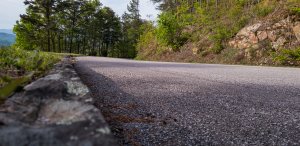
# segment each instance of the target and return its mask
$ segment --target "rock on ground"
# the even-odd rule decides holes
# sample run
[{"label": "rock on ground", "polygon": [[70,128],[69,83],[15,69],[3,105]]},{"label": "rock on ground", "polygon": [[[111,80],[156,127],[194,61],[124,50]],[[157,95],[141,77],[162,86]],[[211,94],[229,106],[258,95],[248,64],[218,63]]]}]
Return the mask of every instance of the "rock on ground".
[{"label": "rock on ground", "polygon": [[110,130],[101,113],[93,104],[92,106],[93,101],[90,96],[89,89],[82,83],[74,70],[69,57],[60,62],[62,63],[57,64],[51,72],[46,76],[26,86],[23,91],[14,95],[10,98],[2,105],[0,105],[0,146],[68,146],[107,146],[116,145],[114,138],[111,134]]}]

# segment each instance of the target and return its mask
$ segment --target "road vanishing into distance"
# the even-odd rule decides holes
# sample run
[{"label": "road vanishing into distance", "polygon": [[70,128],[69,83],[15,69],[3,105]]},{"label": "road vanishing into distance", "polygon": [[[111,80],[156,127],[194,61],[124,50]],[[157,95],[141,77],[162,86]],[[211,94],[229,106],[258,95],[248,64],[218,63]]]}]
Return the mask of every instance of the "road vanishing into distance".
[{"label": "road vanishing into distance", "polygon": [[156,145],[163,146],[168,145],[172,146],[179,145],[218,145],[222,146],[233,145],[276,145],[280,146],[295,145],[300,145],[300,68],[267,67],[209,64],[198,64],[154,62],[94,57],[78,57],[75,65],[77,71],[84,82],[90,89],[96,104],[110,125],[113,132],[121,145]]}]

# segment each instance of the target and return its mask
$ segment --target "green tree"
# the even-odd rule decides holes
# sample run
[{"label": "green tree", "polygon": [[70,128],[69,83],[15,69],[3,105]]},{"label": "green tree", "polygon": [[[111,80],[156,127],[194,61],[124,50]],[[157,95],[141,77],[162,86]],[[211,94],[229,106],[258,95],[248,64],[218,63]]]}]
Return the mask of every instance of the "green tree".
[{"label": "green tree", "polygon": [[139,10],[139,0],[133,0],[129,3],[128,8],[129,13],[124,14],[123,23],[113,10],[107,7],[103,7],[99,0],[25,0],[25,3],[28,7],[25,14],[21,15],[20,21],[15,25],[14,30],[17,36],[16,46],[27,49],[37,49],[45,51],[76,53],[80,53],[90,55],[121,57],[127,57],[134,58],[136,53],[135,47],[141,33],[140,27],[143,22],[140,17]]},{"label": "green tree", "polygon": [[139,0],[131,0],[128,6],[127,7],[128,13],[126,12],[123,14],[122,19],[123,24],[122,27],[123,36],[122,41],[123,46],[126,46],[126,48],[122,48],[121,50],[122,54],[124,54],[126,55],[122,57],[130,58],[134,58],[136,55],[136,45],[140,36],[142,33],[140,29],[141,25],[144,23],[141,18],[139,8]]}]

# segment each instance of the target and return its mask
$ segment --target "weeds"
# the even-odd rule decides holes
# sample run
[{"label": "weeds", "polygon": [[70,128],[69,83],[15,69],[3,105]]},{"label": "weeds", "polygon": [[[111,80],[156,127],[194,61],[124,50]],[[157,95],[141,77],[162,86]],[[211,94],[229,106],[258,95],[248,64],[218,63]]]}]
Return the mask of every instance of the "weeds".
[{"label": "weeds", "polygon": [[279,62],[280,64],[285,65],[291,65],[293,66],[300,65],[300,48],[295,48],[297,49],[283,49],[274,55],[274,60]]},{"label": "weeds", "polygon": [[49,69],[57,62],[59,61],[62,55],[37,51],[26,51],[22,49],[7,47],[3,48],[0,48],[0,93],[0,101],[3,101],[9,96],[20,86],[30,81],[34,77],[38,77],[42,75]]}]

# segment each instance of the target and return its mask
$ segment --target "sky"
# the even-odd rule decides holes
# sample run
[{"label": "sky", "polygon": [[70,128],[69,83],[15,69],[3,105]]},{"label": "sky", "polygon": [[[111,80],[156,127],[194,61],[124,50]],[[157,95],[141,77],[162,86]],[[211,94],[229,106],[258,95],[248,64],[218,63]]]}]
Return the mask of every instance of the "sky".
[{"label": "sky", "polygon": [[[155,9],[155,7],[151,1],[149,0],[140,0],[140,12],[143,19],[150,19],[146,16],[149,15],[153,15],[149,18],[154,21],[159,13],[159,11]],[[111,7],[119,16],[123,16],[122,15],[127,9],[127,4],[129,4],[130,0],[100,0],[103,5]]]},{"label": "sky", "polygon": [[23,0],[1,0],[0,17],[0,29],[12,29],[14,25],[19,18],[19,15],[25,13],[25,6],[23,2]]},{"label": "sky", "polygon": [[[23,2],[25,0],[1,0],[0,17],[0,29],[12,29],[17,20],[19,20],[19,15],[25,13],[25,8],[26,8]],[[140,7],[141,15],[143,19],[149,19],[148,15],[151,15],[150,20],[155,20],[157,15],[160,11],[155,10],[155,6],[153,4],[150,0],[140,0]],[[127,4],[128,4],[130,0],[100,0],[103,5],[106,6],[111,7],[120,17],[127,9]]]}]

